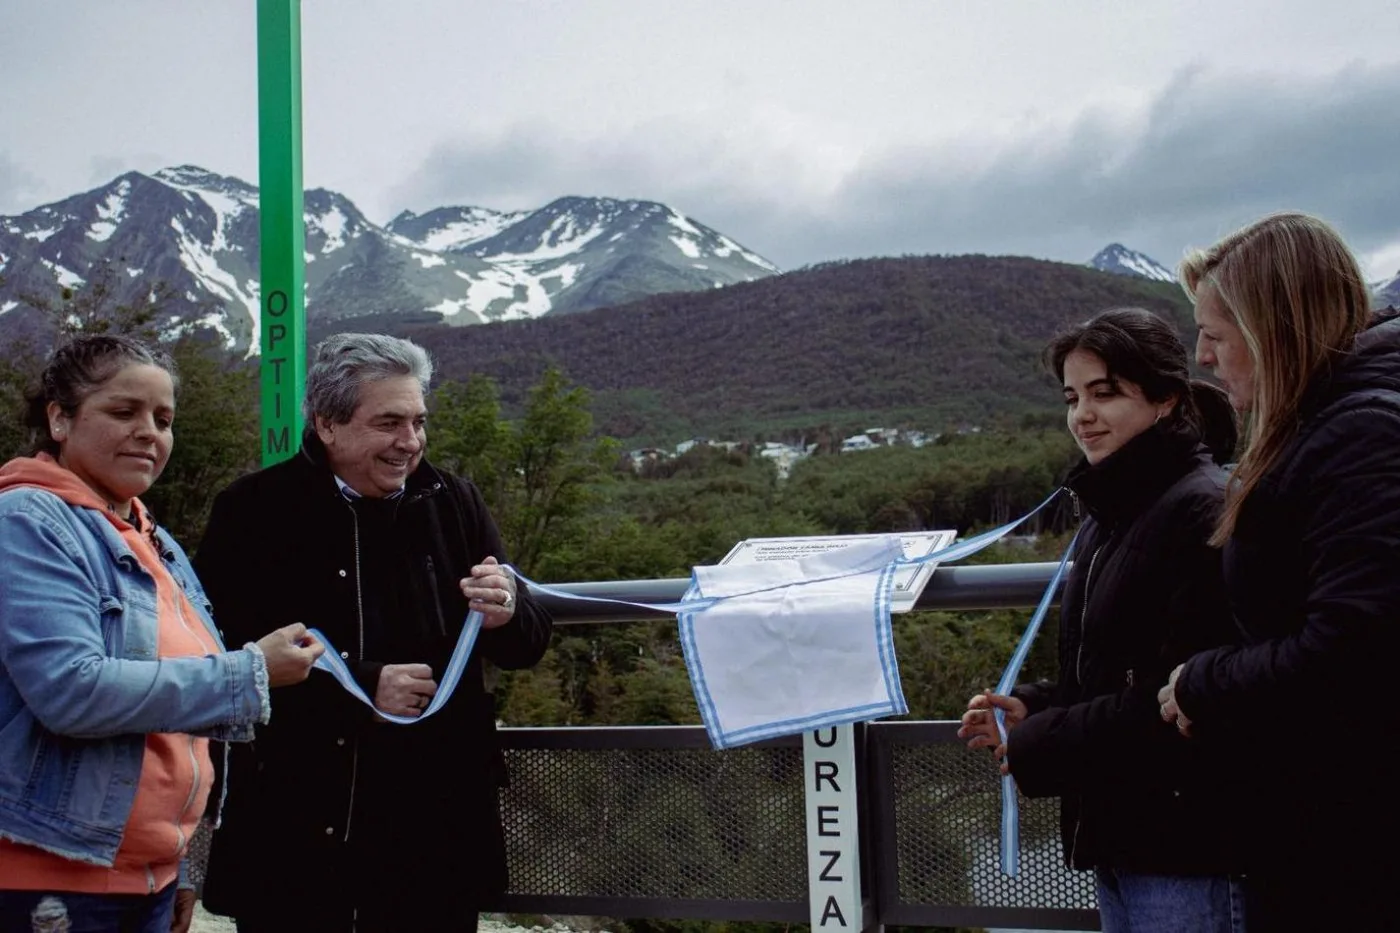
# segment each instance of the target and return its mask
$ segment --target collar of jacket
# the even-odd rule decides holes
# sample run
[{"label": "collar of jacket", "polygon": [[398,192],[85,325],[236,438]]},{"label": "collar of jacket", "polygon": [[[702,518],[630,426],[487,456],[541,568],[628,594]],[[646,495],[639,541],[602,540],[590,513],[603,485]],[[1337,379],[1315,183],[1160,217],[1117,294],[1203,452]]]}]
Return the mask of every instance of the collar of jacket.
[{"label": "collar of jacket", "polygon": [[1171,485],[1201,462],[1212,462],[1194,429],[1155,423],[1095,466],[1083,459],[1071,470],[1064,484],[1081,499],[1090,514],[1103,523],[1110,524],[1133,518],[1164,493]]},{"label": "collar of jacket", "polygon": [[1351,350],[1336,359],[1335,363],[1314,374],[1299,406],[1298,424],[1306,422],[1340,398],[1354,392],[1376,389],[1384,389],[1400,392],[1400,309],[1390,307],[1373,313],[1367,329],[1358,334]]},{"label": "collar of jacket", "polygon": [[[349,501],[341,493],[334,474],[330,467],[325,447],[313,430],[309,428],[304,431],[297,461],[323,481],[321,485],[339,501]],[[406,481],[403,495],[393,499],[399,505],[411,503],[440,492],[444,486],[443,477],[425,456]]]}]

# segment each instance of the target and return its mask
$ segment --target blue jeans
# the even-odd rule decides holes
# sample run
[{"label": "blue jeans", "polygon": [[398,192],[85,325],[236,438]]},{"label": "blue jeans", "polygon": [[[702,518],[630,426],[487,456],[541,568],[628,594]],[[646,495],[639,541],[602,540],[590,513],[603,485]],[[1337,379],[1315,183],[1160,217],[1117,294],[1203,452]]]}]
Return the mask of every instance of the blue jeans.
[{"label": "blue jeans", "polygon": [[1099,868],[1096,872],[1098,901],[1103,933],[1245,933],[1243,885],[1239,879],[1223,876],[1185,876],[1144,874]]},{"label": "blue jeans", "polygon": [[0,890],[0,933],[170,933],[177,884],[172,883],[159,893],[148,895],[112,895],[63,892]]}]

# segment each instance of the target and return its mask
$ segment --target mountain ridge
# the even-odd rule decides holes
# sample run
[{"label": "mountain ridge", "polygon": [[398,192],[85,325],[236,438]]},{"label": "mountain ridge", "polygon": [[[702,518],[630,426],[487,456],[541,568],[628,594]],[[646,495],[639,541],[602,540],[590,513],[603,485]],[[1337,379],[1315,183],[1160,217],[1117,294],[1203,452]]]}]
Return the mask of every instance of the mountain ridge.
[{"label": "mountain ridge", "polygon": [[[729,238],[659,202],[597,198],[560,198],[534,211],[500,212],[470,207],[440,208],[420,214],[404,211],[383,227],[374,223],[344,194],[316,187],[305,192],[307,313],[321,324],[398,314],[417,320],[427,315],[458,326],[573,312],[674,289],[709,289],[775,274],[775,265]],[[212,330],[228,348],[257,351],[259,191],[244,180],[181,164],[152,173],[126,172],[105,184],[14,216],[0,217],[0,325],[32,295],[52,301],[63,289],[81,287],[107,263],[128,273],[116,298],[127,303],[140,301],[147,282],[166,282],[172,293],[158,325],[167,337],[198,328]]]}]

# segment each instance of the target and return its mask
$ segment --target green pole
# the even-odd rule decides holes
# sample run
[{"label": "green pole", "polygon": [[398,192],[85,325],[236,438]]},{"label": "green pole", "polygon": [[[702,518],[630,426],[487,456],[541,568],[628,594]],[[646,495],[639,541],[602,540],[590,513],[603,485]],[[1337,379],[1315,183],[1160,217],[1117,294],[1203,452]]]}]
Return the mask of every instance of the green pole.
[{"label": "green pole", "polygon": [[305,382],[304,218],[302,176],[300,39],[300,0],[257,0],[259,139],[260,238],[261,452],[264,467],[290,457],[299,447],[303,422],[300,406]]}]

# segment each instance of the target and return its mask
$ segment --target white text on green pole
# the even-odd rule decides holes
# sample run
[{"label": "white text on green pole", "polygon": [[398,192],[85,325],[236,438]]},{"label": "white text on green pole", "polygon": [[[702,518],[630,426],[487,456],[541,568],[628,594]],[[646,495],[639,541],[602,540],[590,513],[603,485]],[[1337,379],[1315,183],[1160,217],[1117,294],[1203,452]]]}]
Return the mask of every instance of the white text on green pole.
[{"label": "white text on green pole", "polygon": [[259,135],[260,250],[261,443],[262,463],[267,466],[291,456],[299,446],[302,425],[301,406],[305,375],[304,229],[302,171],[300,41],[300,0],[257,0]]}]

